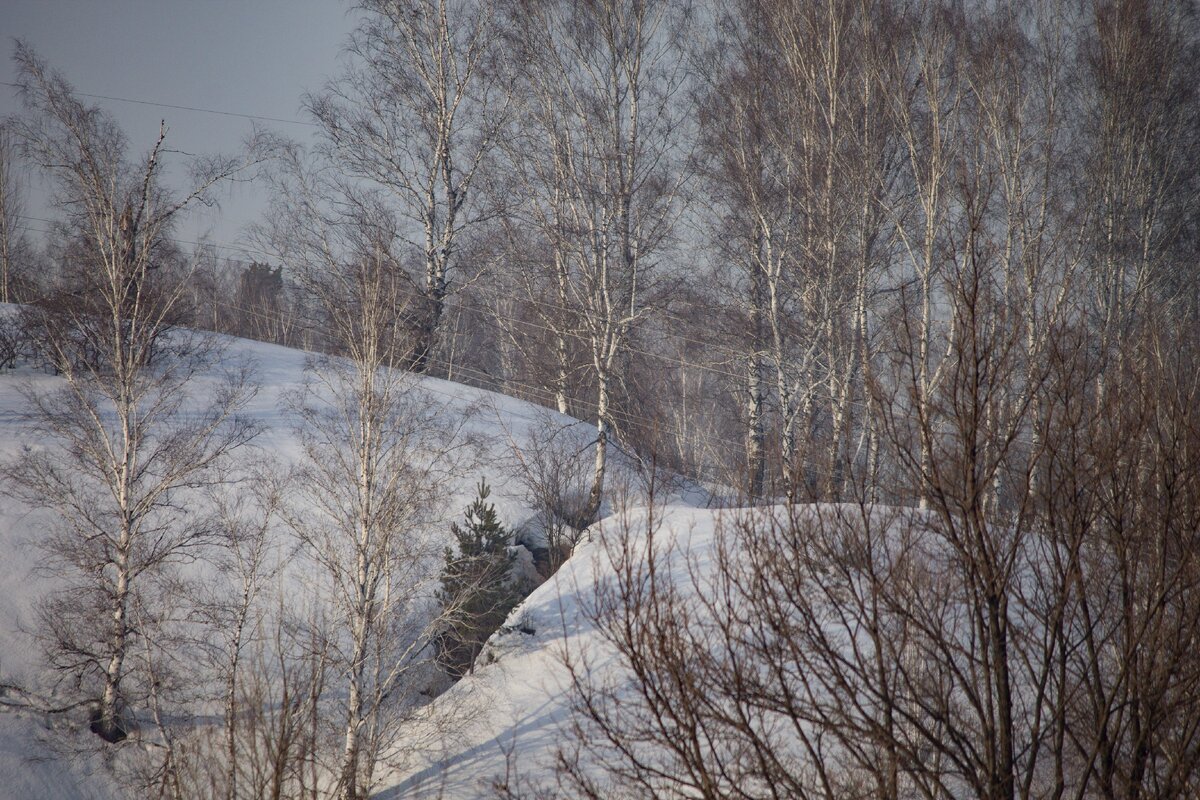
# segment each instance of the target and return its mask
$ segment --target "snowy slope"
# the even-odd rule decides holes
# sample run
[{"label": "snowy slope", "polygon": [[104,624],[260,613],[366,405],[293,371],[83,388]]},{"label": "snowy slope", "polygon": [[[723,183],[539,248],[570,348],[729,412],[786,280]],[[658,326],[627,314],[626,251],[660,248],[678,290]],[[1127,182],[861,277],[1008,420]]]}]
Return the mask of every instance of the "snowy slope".
[{"label": "snowy slope", "polygon": [[[596,431],[591,426],[508,397],[433,378],[421,378],[416,389],[436,406],[439,417],[461,421],[460,435],[473,437],[480,445],[472,468],[446,485],[443,512],[447,521],[459,518],[482,476],[494,487],[492,497],[504,522],[518,527],[532,517],[522,485],[515,479],[513,448],[548,424],[561,426],[564,435],[584,451]],[[28,545],[38,534],[46,512],[33,511],[0,494],[0,681],[36,679],[39,656],[30,636],[21,629],[28,626],[36,599],[53,590],[53,578],[36,573],[37,555]],[[105,782],[98,765],[79,755],[62,755],[62,735],[54,746],[42,734],[42,723],[33,716],[0,712],[0,798],[104,798],[121,794]],[[227,339],[222,368],[251,364],[261,387],[244,413],[265,429],[245,458],[266,456],[283,468],[300,457],[301,449],[283,398],[301,386],[307,355],[301,352],[264,343]],[[0,461],[14,457],[23,445],[43,445],[20,427],[15,414],[25,402],[19,389],[23,385],[49,391],[59,383],[59,378],[28,368],[0,372]],[[533,605],[540,621],[558,617],[553,594],[560,581],[542,589]],[[197,399],[205,395],[205,384],[216,385],[219,375],[202,375],[195,387]],[[693,488],[688,491],[686,501],[703,502],[704,494]],[[530,689],[518,680],[515,690],[523,698]],[[496,684],[502,673],[492,670],[488,681]],[[539,658],[532,650],[527,658]],[[459,695],[472,691],[468,685]]]},{"label": "snowy slope", "polygon": [[[481,444],[479,458],[470,470],[445,487],[447,498],[442,510],[447,520],[460,518],[463,507],[470,501],[480,476],[493,485],[493,497],[504,522],[518,526],[530,513],[522,500],[522,489],[512,477],[512,446],[521,442],[530,428],[549,418],[561,422],[582,448],[596,432],[591,426],[505,396],[433,378],[421,378],[416,387],[441,417],[465,418],[458,435],[473,438]],[[224,369],[249,363],[261,387],[242,413],[265,429],[241,455],[247,458],[267,456],[280,468],[300,460],[301,448],[284,397],[301,387],[307,354],[288,348],[231,338],[221,363]],[[0,560],[0,595],[5,599],[0,609],[0,668],[10,672],[28,665],[29,649],[17,646],[19,623],[27,618],[32,601],[39,593],[39,578],[30,574],[35,565],[27,546],[45,512],[31,510],[6,497],[0,495],[0,550],[6,557]],[[19,388],[24,385],[47,391],[56,388],[60,379],[28,367],[0,372],[0,460],[15,457],[22,446],[44,444],[19,427],[15,413],[26,403]],[[203,375],[192,385],[198,408],[208,388],[220,379],[220,375]]]},{"label": "snowy slope", "polygon": [[[603,543],[608,528],[621,523],[615,515],[595,525],[590,536],[556,575],[536,590],[509,618],[507,627],[488,644],[495,662],[478,668],[436,701],[430,728],[444,728],[443,737],[377,797],[386,800],[414,797],[470,798],[494,796],[493,783],[512,767],[522,788],[553,784],[555,751],[563,743],[569,718],[569,676],[561,655],[584,656],[592,668],[603,672],[611,656],[593,625],[581,613],[581,605],[590,601],[597,582],[612,572]],[[687,562],[704,572],[708,566],[722,512],[674,504],[655,511],[661,523],[656,544],[683,556],[669,560],[673,581],[680,586],[688,585]],[[644,527],[646,510],[633,508],[619,515],[635,531]],[[769,508],[755,513],[772,514]]]}]

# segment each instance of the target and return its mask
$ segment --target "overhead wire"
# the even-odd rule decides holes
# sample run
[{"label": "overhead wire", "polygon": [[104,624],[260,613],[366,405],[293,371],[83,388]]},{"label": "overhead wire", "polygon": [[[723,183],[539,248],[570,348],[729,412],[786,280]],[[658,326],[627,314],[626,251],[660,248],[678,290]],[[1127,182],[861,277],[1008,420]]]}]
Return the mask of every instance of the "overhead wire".
[{"label": "overhead wire", "polygon": [[[491,382],[503,386],[520,388],[549,408],[557,401],[554,392],[543,385],[529,383],[512,378],[500,377],[479,369],[430,356],[429,361],[446,369],[468,374],[481,382]],[[736,460],[745,458],[744,443],[705,434],[691,434],[685,437],[688,441],[701,444]],[[645,420],[611,407],[605,413],[610,419],[635,429],[646,424]],[[820,472],[831,469],[826,465],[801,458],[800,464],[811,473],[823,477],[833,477],[832,472]],[[572,395],[569,402],[577,408],[581,406],[589,412],[599,412],[597,401]],[[267,320],[267,316],[248,308],[229,304],[230,308]],[[919,416],[912,411],[895,413],[896,418],[908,421],[919,420]],[[932,435],[953,438],[953,431],[931,431]],[[862,401],[855,401],[850,404],[864,409],[868,406]],[[1024,437],[1017,437],[1016,443],[1031,444],[1030,440]],[[702,371],[707,368],[700,364],[684,364]],[[489,392],[485,387],[475,387]],[[481,320],[487,324],[486,317]]]},{"label": "overhead wire", "polygon": [[[464,373],[480,381],[495,382],[503,386],[519,388],[539,402],[545,404],[548,411],[555,398],[553,392],[545,387],[509,378],[500,379],[485,371],[431,356],[428,361],[449,371]],[[742,445],[732,441],[703,434],[691,434],[686,438],[690,444],[697,444],[734,464],[745,457]],[[605,416],[633,429],[646,422],[618,409],[610,408]],[[260,311],[235,304],[226,304],[227,308],[267,321],[276,321]],[[425,382],[421,390],[453,400],[461,399],[460,395],[438,389]],[[575,397],[570,400],[577,407],[582,406],[589,412],[598,411],[598,404],[593,400]],[[636,455],[626,448],[620,438],[609,438],[609,444],[629,457],[636,459]],[[536,424],[542,420],[538,417],[509,411],[509,415]],[[811,474],[818,469],[826,469],[810,462],[807,466]],[[478,391],[494,391],[481,386],[471,386]],[[820,477],[833,477],[831,472],[821,472]]]},{"label": "overhead wire", "polygon": [[[656,359],[679,366],[701,369],[729,378],[739,380],[744,376],[713,367],[675,358],[668,355],[645,350],[627,345],[621,349],[630,353]],[[174,243],[202,247],[210,247],[243,252],[248,254],[272,258],[272,254],[260,249],[219,242],[189,240],[171,236],[161,237]],[[500,314],[492,309],[491,314],[499,319],[529,328],[556,334],[561,332],[545,325]],[[27,215],[19,215],[22,218],[54,225],[54,220]],[[49,230],[31,227],[27,229],[46,234],[53,233]],[[666,335],[682,340],[686,338],[666,330]],[[537,303],[537,300],[521,297],[512,299]]]},{"label": "overhead wire", "polygon": [[[479,369],[431,356],[428,361],[447,370],[466,374],[481,382],[493,382],[500,385],[519,388],[549,407],[556,399],[553,391],[546,387],[511,378],[501,378]],[[732,441],[701,434],[692,434],[688,439],[728,456],[743,457],[742,445]],[[619,409],[609,408],[606,413],[607,417],[631,428],[645,425],[645,421]],[[277,321],[258,310],[232,303],[225,303],[226,308],[269,322]],[[582,406],[589,412],[598,412],[598,402],[586,398],[572,397],[570,402],[577,407]],[[427,387],[430,391],[452,397],[431,387]],[[476,386],[480,391],[491,391],[483,387]],[[528,421],[536,421],[527,417]]]},{"label": "overhead wire", "polygon": [[[428,361],[451,372],[464,373],[480,382],[492,382],[499,385],[519,388],[549,407],[557,400],[553,391],[543,386],[511,378],[500,378],[483,370],[460,363],[454,363],[444,358],[430,357]],[[618,409],[609,408],[605,416],[632,428],[645,423],[644,421]],[[696,441],[721,448],[725,448],[728,453],[740,453],[740,445],[728,440],[695,436]],[[582,406],[589,412],[598,411],[598,402],[586,398],[572,397],[570,402],[577,407]],[[227,303],[228,308],[268,321],[274,321],[272,318],[255,310]],[[477,387],[482,390],[489,391],[486,387]]]},{"label": "overhead wire", "polygon": [[[510,378],[500,378],[485,371],[432,356],[428,361],[445,369],[473,376],[478,380],[497,383],[505,387],[514,387],[524,390],[530,396],[549,407],[555,400],[554,393],[546,387]],[[744,443],[706,434],[694,433],[684,437],[688,444],[701,446],[705,450],[725,459],[727,464],[735,464],[745,459]],[[802,456],[798,460],[807,475],[819,478],[837,478],[836,467]],[[608,417],[633,429],[646,424],[645,420],[611,407],[607,412]],[[581,406],[588,412],[598,412],[598,402],[586,398],[572,397],[570,402],[577,408]],[[267,321],[274,321],[272,318],[254,309],[233,304],[226,304],[230,308]],[[424,390],[452,399],[460,399],[458,395],[442,391],[426,384]],[[619,438],[610,438],[609,443],[631,457],[636,457],[625,448]],[[516,414],[518,418],[535,423],[541,420],[528,415]],[[481,386],[474,386],[478,391],[494,391]]]},{"label": "overhead wire", "polygon": [[[318,123],[300,120],[264,115],[242,113],[195,106],[165,103],[141,99],[72,91],[73,95],[88,98],[179,110],[260,121],[311,127],[319,127]],[[20,84],[0,80],[0,85],[21,89]]]},{"label": "overhead wire", "polygon": [[[556,400],[554,393],[546,387],[510,378],[500,378],[485,371],[462,364],[433,357],[428,361],[447,370],[466,374],[482,382],[495,382],[501,385],[518,388],[548,407]],[[744,443],[700,433],[693,433],[684,437],[689,445],[702,445],[708,452],[723,456],[730,463],[736,463],[745,458]],[[801,456],[799,462],[808,475],[823,478],[836,478],[833,467]],[[605,415],[610,419],[634,429],[645,424],[645,420],[614,408],[609,408]],[[276,320],[258,310],[232,303],[226,303],[225,307],[250,316],[272,322]],[[582,406],[589,412],[598,412],[598,402],[586,398],[572,397],[569,401],[577,407]],[[461,399],[460,395],[438,389],[425,383],[422,390],[453,400]],[[539,418],[523,414],[514,414],[519,418],[532,423],[540,422]],[[609,442],[619,450],[626,451],[619,438],[610,438]],[[705,365],[688,363],[683,365],[702,370],[706,369]],[[481,386],[474,386],[476,390],[491,391]],[[912,415],[900,414],[900,418],[911,419]]]}]

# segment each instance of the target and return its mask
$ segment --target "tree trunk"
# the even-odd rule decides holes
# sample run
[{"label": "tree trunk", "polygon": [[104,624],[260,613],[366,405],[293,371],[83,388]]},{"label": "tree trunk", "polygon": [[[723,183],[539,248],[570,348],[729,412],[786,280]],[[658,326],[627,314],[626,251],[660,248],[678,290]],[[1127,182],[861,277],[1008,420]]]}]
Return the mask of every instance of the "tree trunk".
[{"label": "tree trunk", "polygon": [[767,301],[766,278],[763,265],[763,231],[756,225],[755,252],[748,265],[751,281],[749,304],[750,328],[752,339],[752,349],[748,371],[747,398],[747,441],[748,493],[751,498],[760,498],[764,495],[766,469],[765,440],[766,436],[764,406],[765,390],[763,354],[767,347],[763,313]]},{"label": "tree trunk", "polygon": [[749,367],[747,400],[748,406],[747,458],[748,472],[748,494],[750,498],[757,499],[763,497],[765,478],[765,437],[764,396],[761,359],[757,352],[752,354]]},{"label": "tree trunk", "polygon": [[607,457],[607,444],[608,436],[607,419],[609,398],[608,393],[607,374],[602,372],[599,376],[599,384],[597,406],[597,434],[593,478],[588,500],[581,522],[584,526],[589,525],[596,521],[600,510],[603,494]]},{"label": "tree trunk", "polygon": [[339,800],[360,800],[358,781],[360,743],[358,734],[362,724],[363,710],[362,684],[365,649],[366,623],[365,619],[358,619],[355,626],[355,641],[352,661],[350,666],[347,705],[347,715],[342,762],[338,784],[339,789],[338,794]]},{"label": "tree trunk", "polygon": [[110,644],[111,653],[105,673],[105,684],[99,707],[92,725],[92,731],[108,742],[113,743],[123,740],[127,735],[120,717],[120,685],[122,678],[128,638],[127,608],[128,590],[128,575],[124,563],[125,559],[123,555],[118,558],[117,568],[118,572],[113,605],[113,618]]}]

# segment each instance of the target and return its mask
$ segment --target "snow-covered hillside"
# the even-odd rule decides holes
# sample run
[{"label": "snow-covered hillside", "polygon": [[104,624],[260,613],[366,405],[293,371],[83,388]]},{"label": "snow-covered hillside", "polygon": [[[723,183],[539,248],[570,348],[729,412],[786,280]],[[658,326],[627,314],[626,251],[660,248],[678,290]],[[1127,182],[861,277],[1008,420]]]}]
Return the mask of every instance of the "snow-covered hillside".
[{"label": "snow-covered hillside", "polygon": [[[507,779],[512,790],[531,792],[540,786],[553,786],[557,749],[568,741],[571,679],[563,657],[584,658],[598,675],[611,665],[612,654],[583,610],[593,600],[597,581],[607,580],[612,568],[603,540],[619,526],[628,525],[630,531],[644,531],[647,508],[631,508],[598,523],[565,566],[514,610],[503,630],[492,638],[482,660],[488,661],[435,702],[429,728],[445,731],[407,773],[396,776],[394,784],[377,796],[389,800],[412,797],[472,798],[494,796],[496,783]],[[658,545],[683,557],[671,559],[672,578],[680,587],[688,584],[687,564],[704,570],[712,553],[716,531],[723,512],[670,503],[655,510],[660,524]]]},{"label": "snow-covered hillside", "polygon": [[[446,524],[460,517],[481,476],[493,486],[492,498],[504,522],[514,529],[529,529],[535,513],[515,465],[514,448],[552,428],[576,451],[584,453],[596,430],[586,424],[504,396],[437,379],[423,377],[414,388],[433,408],[440,420],[455,420],[456,435],[472,442],[468,467],[438,487],[443,500],[438,509]],[[590,559],[586,553],[572,560],[559,578],[543,586],[524,608],[541,632],[524,643],[521,633],[498,642],[498,650],[512,650],[495,665],[462,685],[447,701],[475,704],[488,718],[475,729],[483,744],[501,734],[503,720],[533,713],[530,729],[552,737],[551,725],[558,708],[548,707],[542,715],[530,706],[550,659],[551,630],[571,621],[574,612],[569,604],[558,608],[557,599],[588,574]],[[0,682],[39,685],[40,656],[30,633],[36,601],[54,588],[54,577],[38,572],[39,554],[31,545],[43,529],[49,512],[31,509],[0,494]],[[28,712],[0,712],[0,798],[105,798],[122,794],[106,780],[96,755],[70,751],[70,737],[43,732],[44,722]],[[266,458],[282,469],[302,458],[302,451],[286,398],[303,384],[307,355],[300,351],[244,340],[227,340],[220,368],[251,365],[260,388],[243,413],[264,429],[251,446],[240,452],[238,458]],[[12,460],[24,445],[43,446],[35,434],[20,427],[18,413],[25,402],[22,387],[52,391],[61,379],[30,367],[0,372],[0,459]],[[457,784],[467,788],[488,780],[497,760],[485,747],[474,765],[464,751],[455,751],[447,764]],[[200,376],[191,386],[197,399],[221,377],[214,372]],[[703,501],[703,493],[693,489],[686,495],[689,502]],[[426,759],[431,764],[442,760],[437,752]],[[408,785],[422,777],[415,775],[404,778]],[[84,727],[79,737],[91,739]]]}]

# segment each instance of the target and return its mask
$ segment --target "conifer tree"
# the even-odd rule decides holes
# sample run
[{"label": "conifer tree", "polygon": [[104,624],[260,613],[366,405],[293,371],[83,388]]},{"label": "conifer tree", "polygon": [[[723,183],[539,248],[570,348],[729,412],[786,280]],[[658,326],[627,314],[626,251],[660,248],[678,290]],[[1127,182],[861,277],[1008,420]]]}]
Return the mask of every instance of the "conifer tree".
[{"label": "conifer tree", "polygon": [[513,607],[520,601],[522,594],[510,575],[514,558],[508,547],[512,536],[498,519],[494,505],[487,500],[491,492],[485,480],[481,480],[476,498],[466,510],[464,526],[454,523],[450,526],[457,546],[446,548],[439,598],[446,610],[446,624],[438,639],[438,660],[446,671],[457,678],[473,670],[473,663],[487,638],[498,629]]}]

